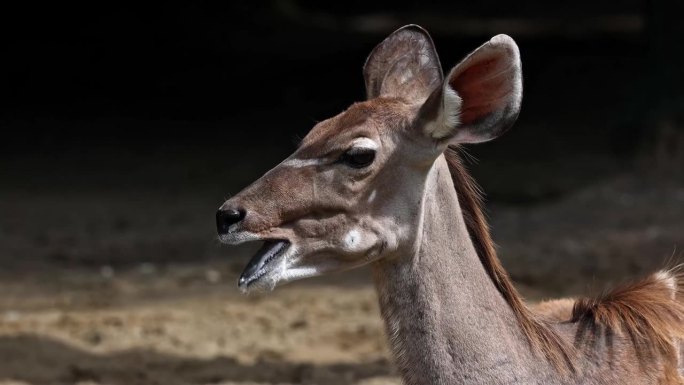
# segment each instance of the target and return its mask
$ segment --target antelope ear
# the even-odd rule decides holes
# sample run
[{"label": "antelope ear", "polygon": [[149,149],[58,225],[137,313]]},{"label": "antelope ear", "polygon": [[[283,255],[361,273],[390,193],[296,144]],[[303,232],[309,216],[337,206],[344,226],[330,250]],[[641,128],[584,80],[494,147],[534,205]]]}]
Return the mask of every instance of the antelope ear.
[{"label": "antelope ear", "polygon": [[443,77],[440,63],[431,38],[424,29],[416,25],[407,25],[394,32],[372,50],[364,66],[363,71],[368,99],[379,97],[401,97],[411,101],[418,101],[423,102],[442,81]]},{"label": "antelope ear", "polygon": [[497,35],[488,42],[478,48],[452,69],[441,87],[435,90],[421,108],[419,115],[427,135],[436,140],[448,139],[449,143],[476,143],[491,140],[504,133],[515,121],[519,113],[522,99],[522,74],[519,50],[513,39],[506,35]]}]

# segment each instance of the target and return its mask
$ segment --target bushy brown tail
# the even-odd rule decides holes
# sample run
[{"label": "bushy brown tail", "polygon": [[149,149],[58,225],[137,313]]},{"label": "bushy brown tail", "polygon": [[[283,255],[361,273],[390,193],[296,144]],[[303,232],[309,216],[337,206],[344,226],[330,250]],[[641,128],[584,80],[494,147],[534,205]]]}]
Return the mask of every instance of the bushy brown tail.
[{"label": "bushy brown tail", "polygon": [[616,288],[596,298],[583,298],[576,301],[572,313],[572,320],[579,323],[579,339],[589,331],[594,331],[601,327],[613,332],[628,336],[633,342],[637,357],[643,366],[650,366],[656,361],[661,362],[665,371],[664,375],[665,384],[681,384],[682,380],[678,372],[680,356],[680,343],[684,338],[684,304],[680,295],[684,286],[684,274],[678,269],[660,271],[640,281]]}]

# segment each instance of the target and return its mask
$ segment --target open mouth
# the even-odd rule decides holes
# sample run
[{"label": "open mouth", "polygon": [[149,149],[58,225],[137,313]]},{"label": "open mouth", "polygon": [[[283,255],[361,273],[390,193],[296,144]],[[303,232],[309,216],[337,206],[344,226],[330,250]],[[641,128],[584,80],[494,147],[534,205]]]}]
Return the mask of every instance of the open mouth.
[{"label": "open mouth", "polygon": [[251,259],[240,276],[238,283],[238,287],[245,288],[257,281],[269,271],[269,263],[286,252],[290,245],[290,242],[283,240],[266,240],[263,245]]}]

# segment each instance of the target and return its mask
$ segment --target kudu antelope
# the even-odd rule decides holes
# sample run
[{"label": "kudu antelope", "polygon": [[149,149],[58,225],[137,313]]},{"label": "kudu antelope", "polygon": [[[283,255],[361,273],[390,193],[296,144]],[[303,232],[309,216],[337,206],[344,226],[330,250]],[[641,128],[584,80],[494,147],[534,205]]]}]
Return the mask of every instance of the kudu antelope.
[{"label": "kudu antelope", "polygon": [[531,308],[524,303],[497,258],[480,204],[478,191],[458,156],[458,145],[490,141],[503,133],[516,121],[522,99],[522,79],[519,49],[510,37],[499,34],[468,55],[444,77],[431,37],[419,26],[406,26],[393,33],[372,51],[363,69],[368,100],[353,105],[338,115],[315,125],[292,155],[220,207],[216,218],[221,242],[232,244],[258,240],[265,242],[238,279],[241,290],[270,289],[281,283],[370,264],[387,332],[398,369],[405,384],[680,384],[679,342],[684,333],[684,307],[677,297],[680,279],[677,273],[664,270],[636,283],[613,290],[599,298],[551,301]]}]

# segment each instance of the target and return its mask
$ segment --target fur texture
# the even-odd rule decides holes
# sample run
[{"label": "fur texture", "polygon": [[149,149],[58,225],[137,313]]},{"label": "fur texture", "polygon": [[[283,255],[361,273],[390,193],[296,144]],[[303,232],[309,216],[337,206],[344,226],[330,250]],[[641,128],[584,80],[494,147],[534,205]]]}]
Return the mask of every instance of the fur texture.
[{"label": "fur texture", "polygon": [[[354,104],[340,114],[315,125],[292,156],[223,204],[223,209],[244,212],[243,218],[219,235],[223,242],[233,244],[256,240],[279,241],[284,251],[265,260],[251,286],[242,289],[272,289],[283,282],[371,264],[389,340],[399,371],[407,385],[438,384],[650,385],[682,383],[679,347],[684,337],[684,307],[679,294],[683,283],[679,270],[661,271],[635,283],[621,286],[598,297],[550,301],[531,308],[525,303],[499,261],[481,205],[480,190],[468,174],[458,154],[458,143],[484,141],[502,134],[516,119],[522,95],[521,69],[518,48],[509,36],[498,35],[469,55],[444,78],[430,36],[418,26],[406,26],[393,34],[371,52],[363,71],[369,100]],[[345,164],[343,155],[356,145],[375,152],[372,163],[362,166]]]}]

